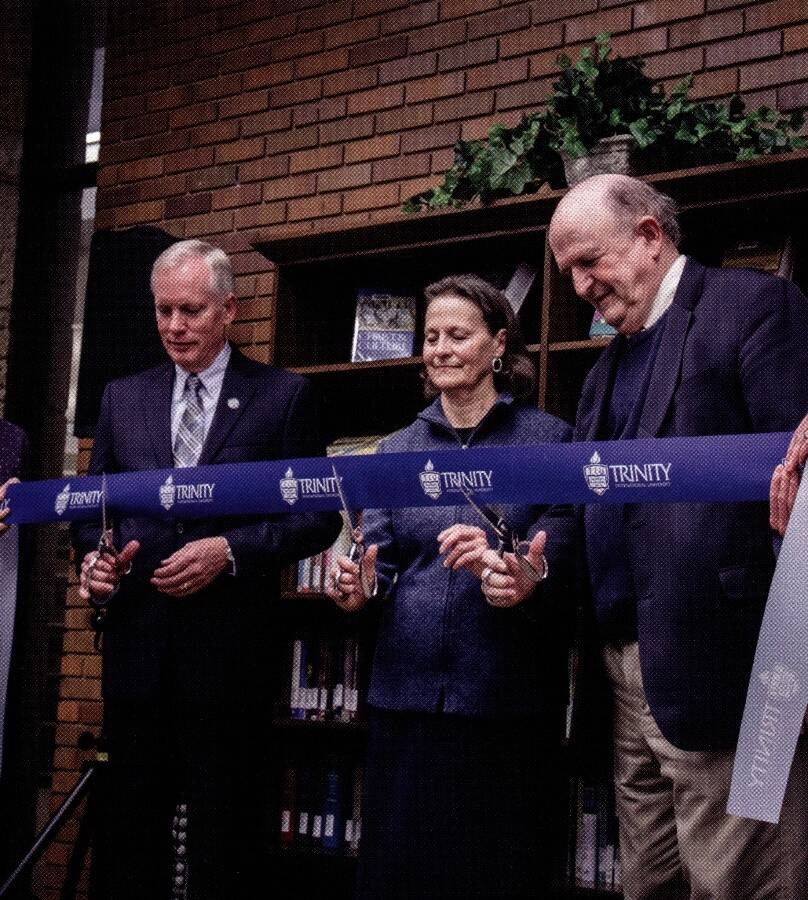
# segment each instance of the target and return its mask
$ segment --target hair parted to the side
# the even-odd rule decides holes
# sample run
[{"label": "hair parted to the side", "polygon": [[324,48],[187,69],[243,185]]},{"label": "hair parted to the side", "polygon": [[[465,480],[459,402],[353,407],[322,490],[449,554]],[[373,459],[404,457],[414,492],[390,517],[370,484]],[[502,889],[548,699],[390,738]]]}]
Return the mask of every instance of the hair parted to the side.
[{"label": "hair parted to the side", "polygon": [[224,299],[234,293],[235,286],[232,266],[228,255],[222,250],[206,242],[196,239],[188,239],[173,244],[160,254],[153,266],[151,276],[152,281],[157,274],[178,268],[189,259],[200,259],[207,263],[210,271],[210,283],[209,288],[211,295]]},{"label": "hair parted to the side", "polygon": [[[471,274],[461,274],[446,277],[426,287],[424,293],[427,308],[435,299],[446,296],[459,297],[472,303],[479,309],[487,328],[492,336],[502,329],[506,331],[506,341],[501,370],[493,375],[497,391],[509,391],[515,398],[524,399],[534,392],[536,384],[536,373],[534,365],[529,356],[516,318],[509,302],[503,292],[478,276]],[[423,376],[425,396],[430,400],[440,393],[424,371]]]},{"label": "hair parted to the side", "polygon": [[680,244],[681,234],[677,216],[677,208],[674,200],[644,181],[628,176],[616,176],[612,175],[606,181],[607,186],[603,196],[619,220],[628,226],[632,226],[644,216],[652,216],[658,223],[662,231],[677,248]]}]

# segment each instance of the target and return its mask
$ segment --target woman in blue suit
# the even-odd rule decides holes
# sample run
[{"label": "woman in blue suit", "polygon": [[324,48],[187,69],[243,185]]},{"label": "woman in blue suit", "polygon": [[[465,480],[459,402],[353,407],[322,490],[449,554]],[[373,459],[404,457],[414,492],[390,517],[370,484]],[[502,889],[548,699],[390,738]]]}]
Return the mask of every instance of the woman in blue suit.
[{"label": "woman in blue suit", "polygon": [[[339,607],[351,612],[372,601],[383,609],[369,690],[370,726],[358,884],[360,898],[514,898],[543,896],[552,878],[561,823],[559,754],[566,697],[566,662],[573,598],[569,584],[572,518],[570,509],[523,505],[497,509],[530,544],[525,556],[536,574],[531,579],[512,553],[500,558],[490,545],[493,533],[459,493],[457,505],[418,509],[382,509],[366,511],[363,570],[343,556],[336,562],[330,594]],[[380,453],[569,441],[570,427],[525,401],[535,388],[535,374],[509,303],[501,292],[474,275],[446,278],[426,288],[424,356],[426,394],[434,400],[412,424],[382,441]]]}]

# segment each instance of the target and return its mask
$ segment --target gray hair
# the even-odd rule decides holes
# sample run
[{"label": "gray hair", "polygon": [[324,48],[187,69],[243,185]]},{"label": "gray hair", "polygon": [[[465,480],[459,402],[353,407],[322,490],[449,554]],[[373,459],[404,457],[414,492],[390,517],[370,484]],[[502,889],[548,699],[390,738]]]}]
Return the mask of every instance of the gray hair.
[{"label": "gray hair", "polygon": [[190,259],[201,259],[207,264],[210,272],[209,290],[212,295],[223,299],[234,293],[234,275],[229,257],[223,250],[201,240],[191,239],[174,243],[159,255],[153,266],[151,275],[152,285],[156,275],[163,272],[176,269]]},{"label": "gray hair", "polygon": [[641,217],[650,215],[657,221],[662,231],[677,248],[681,240],[681,232],[677,217],[677,209],[675,201],[669,196],[659,191],[650,184],[632,177],[612,175],[605,179],[606,188],[602,196],[620,222],[633,226]]}]

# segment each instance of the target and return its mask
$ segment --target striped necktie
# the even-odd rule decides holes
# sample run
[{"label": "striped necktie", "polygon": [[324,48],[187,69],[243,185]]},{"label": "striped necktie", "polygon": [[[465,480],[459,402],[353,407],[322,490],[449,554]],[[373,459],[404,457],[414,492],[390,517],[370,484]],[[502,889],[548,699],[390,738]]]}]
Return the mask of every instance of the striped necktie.
[{"label": "striped necktie", "polygon": [[176,467],[188,467],[196,465],[199,458],[204,440],[204,418],[201,397],[202,383],[198,375],[188,374],[183,395],[185,406],[180,421],[174,444],[174,461]]}]

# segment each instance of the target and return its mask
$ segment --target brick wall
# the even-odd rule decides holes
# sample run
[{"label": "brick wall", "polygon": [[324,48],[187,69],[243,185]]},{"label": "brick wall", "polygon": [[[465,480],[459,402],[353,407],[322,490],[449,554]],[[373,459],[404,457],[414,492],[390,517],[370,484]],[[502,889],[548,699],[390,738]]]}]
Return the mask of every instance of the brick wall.
[{"label": "brick wall", "polygon": [[9,330],[9,319],[12,295],[20,181],[20,167],[25,119],[25,106],[30,64],[31,21],[27,5],[4,0],[0,4],[0,11],[4,24],[0,37],[0,83],[4,87],[0,94],[0,220],[2,227],[0,234],[0,415],[4,407]]},{"label": "brick wall", "polygon": [[[248,248],[254,235],[352,224],[396,216],[404,198],[437,182],[451,162],[454,141],[483,136],[492,122],[511,124],[543,101],[557,72],[556,56],[562,48],[572,53],[601,30],[609,30],[618,53],[644,55],[648,73],[671,84],[687,73],[696,73],[695,96],[723,98],[740,89],[753,104],[766,103],[786,110],[808,106],[808,14],[804,1],[672,0],[633,3],[616,0],[427,0],[418,3],[404,0],[196,0],[161,1],[127,14],[125,4],[116,4],[108,48],[98,194],[99,228],[155,222],[179,237],[207,237],[233,254],[241,303],[233,337],[258,359],[271,359],[274,276],[266,260]],[[54,803],[75,778],[77,734],[100,721],[99,664],[74,585],[68,595],[54,781]],[[58,886],[68,846],[51,850],[47,880]]]}]

